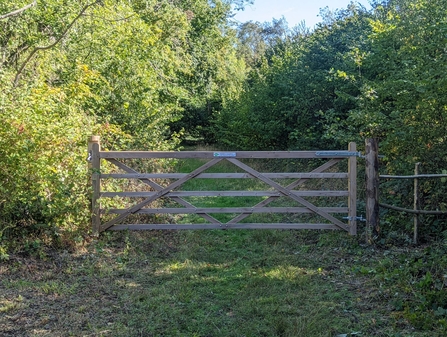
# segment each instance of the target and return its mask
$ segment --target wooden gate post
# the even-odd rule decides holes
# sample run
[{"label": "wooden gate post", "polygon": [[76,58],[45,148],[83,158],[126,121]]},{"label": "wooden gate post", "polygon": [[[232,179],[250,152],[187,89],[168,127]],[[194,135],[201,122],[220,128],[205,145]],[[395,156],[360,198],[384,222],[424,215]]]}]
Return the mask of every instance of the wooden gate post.
[{"label": "wooden gate post", "polygon": [[[356,201],[357,203],[357,157],[353,156],[348,158],[348,177],[349,175],[348,186],[349,195],[348,204],[348,215],[350,227],[349,226],[350,235],[357,235],[357,206]],[[356,152],[357,150],[356,143],[354,142],[349,143],[348,151]]]},{"label": "wooden gate post", "polygon": [[416,244],[418,243],[418,235],[419,219],[419,215],[417,212],[419,209],[419,181],[417,177],[418,174],[419,176],[419,168],[421,163],[417,162],[415,165],[414,174],[415,175],[414,182],[414,210],[415,212],[413,216],[414,218],[414,230],[413,243]]},{"label": "wooden gate post", "polygon": [[365,140],[365,153],[366,185],[366,243],[372,244],[375,238],[377,238],[380,232],[379,219],[379,177],[378,146],[378,139],[370,138]]},{"label": "wooden gate post", "polygon": [[92,193],[91,213],[92,227],[93,235],[98,236],[100,231],[100,206],[98,202],[100,195],[101,186],[100,181],[100,158],[99,154],[100,150],[100,136],[90,136],[88,142],[88,167],[91,175]]}]

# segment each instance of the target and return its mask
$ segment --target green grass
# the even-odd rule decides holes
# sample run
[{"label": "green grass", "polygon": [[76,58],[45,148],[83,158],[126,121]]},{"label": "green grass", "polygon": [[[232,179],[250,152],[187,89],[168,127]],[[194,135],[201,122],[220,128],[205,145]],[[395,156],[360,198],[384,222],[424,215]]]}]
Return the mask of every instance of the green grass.
[{"label": "green grass", "polygon": [[[270,186],[256,179],[192,179],[181,186],[181,190],[198,191],[220,191],[243,190],[271,190]],[[187,197],[184,199],[198,207],[251,207],[263,200],[263,197]],[[223,161],[206,170],[205,173],[240,173],[245,172],[228,161]],[[190,159],[188,160],[179,161],[177,168],[178,172],[187,173],[191,172],[205,163],[205,160]],[[203,223],[207,221],[196,215],[186,215],[177,220],[180,223]],[[222,222],[227,222],[238,214],[212,214],[215,218]]]},{"label": "green grass", "polygon": [[436,283],[441,280],[447,263],[442,258],[442,245],[425,249],[392,248],[380,249],[359,245],[359,239],[342,232],[261,230],[204,231],[163,231],[105,233],[100,240],[87,245],[80,251],[71,253],[61,252],[48,256],[46,260],[12,256],[10,261],[1,265],[0,298],[0,331],[6,336],[324,336],[331,337],[360,331],[362,336],[445,336],[447,332],[446,315],[442,308],[442,290],[436,293]]},{"label": "green grass", "polygon": [[[329,296],[314,296],[321,291],[314,279],[319,277],[318,267],[302,266],[281,256],[282,244],[277,244],[288,236],[280,232],[270,232],[258,233],[253,240],[252,232],[213,232],[187,232],[180,234],[181,240],[176,259],[168,259],[157,266],[153,271],[150,284],[143,285],[148,281],[146,277],[132,281],[139,287],[137,294],[138,304],[133,308],[135,320],[131,322],[147,334],[175,336],[262,336],[297,335],[331,336],[331,331],[344,328],[349,322],[348,317],[341,319],[335,315],[338,304]],[[153,324],[147,324],[139,318],[147,312],[151,312],[150,320]],[[266,256],[266,249],[262,244],[266,244],[266,240],[272,243],[272,248],[267,250],[270,254]],[[327,326],[321,326],[322,320],[326,322]]]},{"label": "green grass", "polygon": [[[352,237],[341,231],[243,230],[104,232],[97,241],[81,242],[77,251],[39,252],[36,258],[13,255],[0,266],[0,336],[195,336],[199,337],[254,336],[338,336],[439,337],[447,335],[447,274],[447,249],[445,240],[426,247],[363,246],[361,237]],[[249,198],[216,198],[209,200],[189,199],[197,206],[243,206],[256,200]],[[230,179],[220,181],[222,190],[260,188],[256,180],[245,179],[236,186]],[[187,189],[215,190],[213,180],[195,179]],[[218,171],[235,169],[224,163]],[[197,220],[186,216],[180,221],[191,222]],[[194,168],[182,166],[185,173]],[[199,161],[191,161],[189,165],[200,165]]]}]

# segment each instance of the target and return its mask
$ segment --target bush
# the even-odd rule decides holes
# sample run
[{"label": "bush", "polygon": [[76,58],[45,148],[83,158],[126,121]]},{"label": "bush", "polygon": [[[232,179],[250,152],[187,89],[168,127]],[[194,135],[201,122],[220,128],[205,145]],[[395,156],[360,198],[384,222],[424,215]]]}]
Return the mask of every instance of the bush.
[{"label": "bush", "polygon": [[[4,90],[1,95],[0,140],[0,182],[0,245],[3,258],[7,257],[7,249],[31,252],[47,245],[62,244],[72,244],[78,239],[89,232],[89,191],[87,163],[87,136],[99,131],[99,126],[95,124],[93,116],[87,116],[79,106],[82,101],[75,101],[66,88],[56,88],[41,82],[19,90],[11,87],[4,76],[2,87],[11,89]],[[119,136],[119,129],[103,129],[102,133],[107,132],[111,135]]]}]

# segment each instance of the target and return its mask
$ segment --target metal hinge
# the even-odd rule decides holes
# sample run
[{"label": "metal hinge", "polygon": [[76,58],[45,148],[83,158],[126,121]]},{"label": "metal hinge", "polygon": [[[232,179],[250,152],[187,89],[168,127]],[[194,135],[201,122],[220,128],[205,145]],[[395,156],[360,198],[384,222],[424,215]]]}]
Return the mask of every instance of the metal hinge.
[{"label": "metal hinge", "polygon": [[92,161],[92,151],[89,151],[88,153],[88,157],[85,159],[90,162]]},{"label": "metal hinge", "polygon": [[[317,151],[319,152],[315,152],[316,156],[332,156],[349,157],[353,157],[366,158],[366,155],[364,155],[360,152],[348,151]],[[382,155],[378,155],[378,158],[383,158],[386,156]]]},{"label": "metal hinge", "polygon": [[[356,216],[355,219],[356,220],[363,222],[366,222],[366,218],[363,217],[363,215],[359,216]],[[347,216],[348,217],[343,217],[343,219],[351,221],[353,220],[353,217]]]},{"label": "metal hinge", "polygon": [[362,156],[360,152],[348,151],[319,151],[314,154],[317,156],[337,156],[348,157],[352,157],[357,156],[355,157],[360,157]]}]

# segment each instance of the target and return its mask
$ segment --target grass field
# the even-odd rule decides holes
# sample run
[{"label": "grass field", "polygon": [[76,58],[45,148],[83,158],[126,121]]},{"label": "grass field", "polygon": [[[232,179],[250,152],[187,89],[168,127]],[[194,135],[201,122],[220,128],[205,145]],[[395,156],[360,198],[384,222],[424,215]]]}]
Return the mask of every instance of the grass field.
[{"label": "grass field", "polygon": [[[39,251],[39,259],[31,253],[11,256],[0,264],[0,336],[195,336],[199,337],[226,336],[328,336],[415,336],[447,336],[447,308],[446,239],[425,247],[383,245],[379,247],[364,246],[362,236],[352,237],[341,231],[246,230],[184,231],[104,232],[98,240],[87,240],[71,251]],[[200,184],[209,184],[209,180],[201,180]],[[205,190],[211,186],[194,186]]]}]

